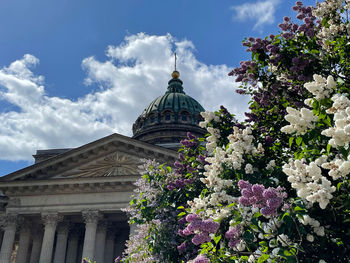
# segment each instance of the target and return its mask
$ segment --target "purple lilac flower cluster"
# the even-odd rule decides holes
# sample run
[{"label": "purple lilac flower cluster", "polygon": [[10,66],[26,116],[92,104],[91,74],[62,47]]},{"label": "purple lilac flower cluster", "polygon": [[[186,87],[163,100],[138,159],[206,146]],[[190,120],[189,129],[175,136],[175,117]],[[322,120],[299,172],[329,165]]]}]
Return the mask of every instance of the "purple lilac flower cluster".
[{"label": "purple lilac flower cluster", "polygon": [[177,233],[181,236],[188,236],[194,234],[194,236],[192,239],[192,243],[195,245],[199,245],[203,243],[211,241],[211,236],[210,238],[209,234],[214,233],[218,230],[220,225],[212,220],[213,219],[209,219],[203,220],[200,218],[195,214],[190,214],[186,216],[186,221],[189,223],[185,229],[181,230]]},{"label": "purple lilac flower cluster", "polygon": [[256,77],[254,73],[254,72],[256,69],[257,63],[254,61],[241,61],[240,63],[240,67],[236,68],[233,70],[227,75],[232,76],[234,75],[237,76],[235,80],[236,82],[240,82],[241,81],[245,83],[252,82],[252,84],[256,84]]},{"label": "purple lilac flower cluster", "polygon": [[194,259],[193,263],[208,263],[211,261],[204,255],[199,255]]},{"label": "purple lilac flower cluster", "polygon": [[225,234],[225,238],[228,239],[229,239],[229,247],[232,248],[233,248],[242,240],[239,238],[241,234],[241,227],[238,225],[235,226],[230,228],[229,229]]},{"label": "purple lilac flower cluster", "polygon": [[239,204],[246,206],[251,206],[260,208],[261,214],[267,217],[269,216],[273,216],[277,214],[277,209],[280,208],[283,203],[284,198],[286,198],[287,194],[281,186],[276,188],[270,187],[266,189],[263,185],[257,184],[252,185],[248,181],[240,180],[238,183],[242,195],[239,199]]},{"label": "purple lilac flower cluster", "polygon": [[180,143],[184,146],[188,148],[192,148],[196,146],[197,145],[196,136],[195,136],[189,132],[187,132],[187,138],[180,141]]},{"label": "purple lilac flower cluster", "polygon": [[315,26],[316,26],[314,22],[316,18],[312,13],[312,9],[309,5],[309,7],[304,7],[301,1],[298,1],[294,7],[293,6],[293,10],[298,12],[296,18],[303,21],[304,23],[300,25],[296,24],[297,23],[292,23],[289,17],[284,17],[284,22],[278,25],[279,27],[283,32],[282,36],[286,39],[290,39],[293,38],[294,34],[303,32],[306,36],[310,37],[314,37],[315,35]]},{"label": "purple lilac flower cluster", "polygon": [[[191,166],[187,164],[184,163],[186,163],[186,159],[184,154],[183,153],[179,153],[177,162],[175,160],[174,167],[175,165],[177,175],[175,180],[168,183],[167,185],[167,189],[171,191],[171,190],[183,188],[187,185],[193,183],[195,179],[194,177],[190,178],[183,178],[183,175],[189,173],[193,173],[196,169]],[[181,144],[186,148],[192,148],[197,145],[197,138],[189,132],[187,132],[187,138],[182,140],[181,139]]]}]

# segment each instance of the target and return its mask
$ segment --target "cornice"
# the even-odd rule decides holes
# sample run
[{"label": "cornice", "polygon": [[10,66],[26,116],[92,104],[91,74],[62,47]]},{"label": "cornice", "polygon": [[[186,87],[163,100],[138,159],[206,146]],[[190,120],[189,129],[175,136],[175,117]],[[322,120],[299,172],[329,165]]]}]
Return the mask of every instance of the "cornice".
[{"label": "cornice", "polygon": [[115,177],[84,178],[69,178],[61,179],[41,180],[0,182],[0,190],[7,196],[32,196],[45,194],[47,195],[68,194],[85,193],[118,192],[131,192],[136,187],[132,184],[140,177],[139,175],[135,176]]}]

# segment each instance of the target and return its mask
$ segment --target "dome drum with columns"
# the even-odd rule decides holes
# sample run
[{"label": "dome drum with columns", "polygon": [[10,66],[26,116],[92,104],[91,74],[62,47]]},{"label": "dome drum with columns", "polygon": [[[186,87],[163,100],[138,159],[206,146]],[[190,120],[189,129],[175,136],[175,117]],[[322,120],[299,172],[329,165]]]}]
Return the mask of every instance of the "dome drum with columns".
[{"label": "dome drum with columns", "polygon": [[183,82],[179,78],[180,74],[177,70],[172,73],[172,78],[168,83],[168,87],[166,93],[152,101],[149,105],[137,119],[133,126],[133,138],[150,143],[160,145],[169,148],[178,148],[180,140],[186,137],[186,133],[189,131],[196,136],[201,137],[205,136],[205,130],[199,127],[198,124],[202,119],[200,112],[204,112],[204,108],[193,98],[185,94],[182,86]]}]

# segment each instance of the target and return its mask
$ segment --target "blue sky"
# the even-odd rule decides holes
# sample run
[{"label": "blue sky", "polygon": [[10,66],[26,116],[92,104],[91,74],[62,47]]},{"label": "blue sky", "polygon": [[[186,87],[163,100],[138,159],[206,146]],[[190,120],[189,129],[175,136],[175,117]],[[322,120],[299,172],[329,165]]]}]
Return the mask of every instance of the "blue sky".
[{"label": "blue sky", "polygon": [[[178,66],[186,93],[199,100],[207,110],[216,110],[222,103],[241,118],[249,100],[234,93],[237,84],[226,74],[241,61],[250,58],[241,45],[242,38],[252,36],[261,37],[278,32],[277,24],[286,16],[296,17],[291,8],[295,1],[277,0],[196,0],[167,1],[163,0],[100,0],[62,0],[58,1],[36,0],[3,0],[0,5],[0,176],[31,164],[36,149],[76,147],[115,132],[130,136],[132,123],[152,99],[164,93],[173,68],[172,55],[175,50],[179,54]],[[304,4],[315,4],[314,0],[307,0]]]}]

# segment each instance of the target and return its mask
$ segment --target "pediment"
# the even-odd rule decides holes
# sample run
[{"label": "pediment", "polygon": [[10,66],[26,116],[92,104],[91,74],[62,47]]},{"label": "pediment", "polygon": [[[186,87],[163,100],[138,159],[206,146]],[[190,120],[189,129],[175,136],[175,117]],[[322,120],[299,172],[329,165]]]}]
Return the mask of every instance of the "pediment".
[{"label": "pediment", "polygon": [[77,167],[74,167],[68,171],[64,172],[54,178],[80,178],[103,177],[109,177],[131,175],[136,175],[140,173],[138,167],[142,164],[142,160],[137,156],[117,151],[106,156],[102,156],[92,161]]},{"label": "pediment", "polygon": [[140,159],[154,159],[161,163],[166,163],[171,166],[177,157],[176,151],[171,150],[150,144],[118,134],[113,134],[98,140],[70,150],[59,155],[4,176],[0,178],[0,182],[13,181],[22,181],[51,180],[69,178],[93,178],[120,177],[128,175],[138,175],[138,166],[142,163]]}]

